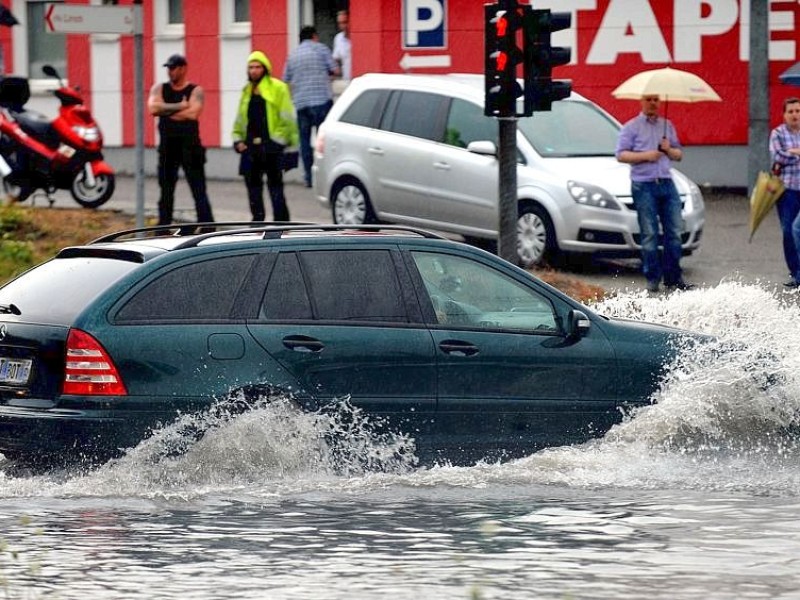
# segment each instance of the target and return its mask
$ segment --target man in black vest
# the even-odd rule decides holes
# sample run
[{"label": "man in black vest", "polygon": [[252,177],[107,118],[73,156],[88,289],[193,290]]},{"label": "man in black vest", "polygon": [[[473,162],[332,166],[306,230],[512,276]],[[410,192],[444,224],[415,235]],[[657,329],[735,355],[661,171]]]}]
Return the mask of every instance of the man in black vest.
[{"label": "man in black vest", "polygon": [[205,161],[205,150],[201,143],[198,120],[203,108],[204,94],[202,87],[189,82],[186,76],[187,62],[184,56],[175,53],[163,64],[168,70],[169,82],[153,84],[148,99],[148,109],[151,115],[159,117],[159,147],[158,176],[161,193],[159,201],[159,225],[166,225],[172,222],[175,189],[178,176],[178,169],[182,167],[194,199],[198,222],[213,222],[213,215],[207,195],[204,167]]}]

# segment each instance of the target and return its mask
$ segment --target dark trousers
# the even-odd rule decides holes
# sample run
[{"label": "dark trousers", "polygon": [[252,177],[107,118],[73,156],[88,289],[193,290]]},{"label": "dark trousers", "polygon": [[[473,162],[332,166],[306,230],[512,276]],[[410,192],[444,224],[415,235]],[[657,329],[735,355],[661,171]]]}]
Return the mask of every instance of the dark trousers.
[{"label": "dark trousers", "polygon": [[159,149],[158,178],[161,192],[158,206],[159,210],[159,225],[166,225],[172,223],[175,190],[178,177],[178,170],[182,167],[194,200],[197,216],[197,222],[213,222],[213,216],[206,189],[206,182],[204,169],[205,159],[205,150],[198,139],[184,138],[161,139]]},{"label": "dark trousers", "polygon": [[248,154],[247,167],[242,169],[248,192],[248,197],[253,221],[265,221],[265,209],[263,195],[263,182],[265,174],[267,179],[267,186],[271,201],[274,221],[289,221],[290,217],[284,194],[283,175],[280,161],[281,153],[265,152],[257,146],[251,147],[246,151]]},{"label": "dark trousers", "polygon": [[786,263],[791,275],[796,281],[800,281],[800,190],[792,190],[787,188],[777,203],[777,209],[783,237],[783,248]]},{"label": "dark trousers", "polygon": [[300,142],[300,151],[304,169],[304,176],[306,185],[310,187],[311,181],[311,170],[313,162],[313,154],[310,141],[312,128],[319,128],[333,105],[332,99],[324,104],[310,107],[305,107],[298,110],[297,114]]}]

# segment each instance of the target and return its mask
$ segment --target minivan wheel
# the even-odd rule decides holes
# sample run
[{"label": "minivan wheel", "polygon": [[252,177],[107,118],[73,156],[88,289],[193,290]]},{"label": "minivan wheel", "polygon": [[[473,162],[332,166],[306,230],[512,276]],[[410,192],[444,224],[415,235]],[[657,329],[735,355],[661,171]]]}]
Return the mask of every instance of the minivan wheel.
[{"label": "minivan wheel", "polygon": [[368,194],[361,183],[355,179],[348,178],[338,181],[335,185],[332,192],[332,209],[334,224],[357,225],[368,223],[375,223],[377,220]]},{"label": "minivan wheel", "polygon": [[526,267],[537,266],[547,261],[553,254],[557,246],[554,229],[552,222],[545,209],[536,204],[520,204],[517,225],[517,251],[521,266]]}]

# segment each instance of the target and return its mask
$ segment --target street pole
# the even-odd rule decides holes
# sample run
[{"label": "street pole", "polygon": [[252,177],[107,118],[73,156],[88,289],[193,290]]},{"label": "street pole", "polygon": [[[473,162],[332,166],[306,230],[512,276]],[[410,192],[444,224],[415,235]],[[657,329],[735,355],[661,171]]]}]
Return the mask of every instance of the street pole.
[{"label": "street pole", "polygon": [[134,101],[135,142],[136,146],[135,157],[136,209],[136,228],[144,227],[144,202],[145,198],[144,159],[144,93],[143,70],[143,20],[141,0],[134,0],[134,17],[135,21],[134,32],[134,91],[133,95]]},{"label": "street pole", "polygon": [[499,222],[498,255],[503,259],[514,264],[518,264],[517,241],[517,220],[518,216],[517,199],[517,146],[516,142],[517,128],[517,117],[500,117],[498,121],[498,136],[499,140],[498,157],[499,166],[498,171],[498,198]]},{"label": "street pole", "polygon": [[768,169],[770,162],[768,147],[769,133],[769,67],[768,44],[769,37],[768,22],[768,2],[751,1],[750,7],[749,60],[748,66],[749,78],[749,114],[748,137],[749,146],[748,157],[748,189],[751,190],[755,184],[759,171]]}]

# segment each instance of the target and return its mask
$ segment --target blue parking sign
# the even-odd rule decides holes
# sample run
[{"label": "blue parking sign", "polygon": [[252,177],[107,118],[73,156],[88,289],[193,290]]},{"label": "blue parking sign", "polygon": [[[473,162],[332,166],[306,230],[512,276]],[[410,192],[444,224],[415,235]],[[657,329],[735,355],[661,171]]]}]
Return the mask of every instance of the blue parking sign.
[{"label": "blue parking sign", "polygon": [[446,31],[447,11],[446,0],[403,0],[402,6],[403,14],[403,48],[411,49],[436,48],[446,48]]}]

